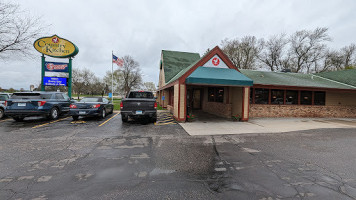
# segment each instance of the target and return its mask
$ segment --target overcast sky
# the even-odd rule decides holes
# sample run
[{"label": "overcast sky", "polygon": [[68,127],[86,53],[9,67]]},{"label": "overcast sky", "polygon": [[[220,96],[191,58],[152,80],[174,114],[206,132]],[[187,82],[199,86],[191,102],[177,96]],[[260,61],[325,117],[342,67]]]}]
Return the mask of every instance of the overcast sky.
[{"label": "overcast sky", "polygon": [[[206,49],[211,48],[221,44],[221,40],[228,38],[242,37],[246,35],[253,35],[259,38],[266,38],[271,35],[283,32],[289,34],[302,29],[313,29],[317,27],[328,27],[333,41],[329,46],[337,48],[356,42],[356,0],[337,0],[333,1],[327,0],[314,1],[308,0],[237,0],[226,1],[160,0],[128,0],[124,1],[114,0],[59,0],[55,1],[37,0],[22,0],[12,1],[6,0],[6,2],[14,2],[20,5],[22,9],[29,11],[33,16],[40,16],[45,24],[50,24],[46,36],[56,34],[75,43],[79,48],[79,54],[73,59],[73,68],[87,68],[93,71],[98,77],[103,77],[107,71],[111,69],[111,50],[117,56],[130,55],[140,63],[144,77],[144,82],[151,81],[158,85],[159,63],[161,50],[171,50],[204,53]],[[5,88],[28,89],[31,84],[39,85],[40,81],[41,65],[40,52],[37,58],[32,59],[13,57],[5,61],[0,59],[0,87]],[[50,58],[46,60],[54,60]]]}]

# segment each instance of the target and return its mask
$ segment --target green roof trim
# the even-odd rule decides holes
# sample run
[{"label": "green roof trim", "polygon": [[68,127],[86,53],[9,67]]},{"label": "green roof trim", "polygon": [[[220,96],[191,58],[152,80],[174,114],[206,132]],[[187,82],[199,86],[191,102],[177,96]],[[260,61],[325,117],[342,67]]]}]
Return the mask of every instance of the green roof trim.
[{"label": "green roof trim", "polygon": [[315,75],[323,77],[329,79],[339,82],[354,86],[356,87],[356,69],[347,69],[349,70],[332,71],[328,72],[324,72],[315,74]]},{"label": "green roof trim", "polygon": [[195,71],[186,78],[185,82],[188,84],[199,84],[220,85],[224,85],[245,86],[251,86],[253,85],[253,81],[249,78],[234,69],[224,68],[202,67],[198,67]]},{"label": "green roof trim", "polygon": [[186,69],[189,66],[196,61],[200,59],[200,55],[197,53],[173,51],[162,50],[162,57],[164,70],[165,78],[165,82],[168,83],[172,82],[172,78],[173,78],[179,73]]},{"label": "green roof trim", "polygon": [[263,71],[259,71],[240,69],[240,72],[248,77],[253,80],[254,84],[268,85],[283,86],[306,87],[320,88],[347,89],[356,89],[355,87],[341,83],[311,74],[294,73],[274,72]]}]

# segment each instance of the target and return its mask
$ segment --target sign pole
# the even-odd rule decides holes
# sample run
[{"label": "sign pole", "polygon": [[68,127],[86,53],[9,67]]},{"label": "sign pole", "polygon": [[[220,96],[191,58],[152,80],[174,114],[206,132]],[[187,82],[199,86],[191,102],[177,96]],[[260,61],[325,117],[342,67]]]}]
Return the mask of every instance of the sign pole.
[{"label": "sign pole", "polygon": [[68,83],[68,95],[71,100],[72,96],[72,59],[70,56],[69,61],[68,68],[69,72]]},{"label": "sign pole", "polygon": [[41,69],[42,67],[41,74],[41,91],[45,91],[44,79],[45,75],[45,59],[44,54],[42,54],[41,61],[41,67],[42,65]]},{"label": "sign pole", "polygon": [[111,59],[112,65],[112,104],[113,102],[113,94],[114,96],[113,89],[113,50],[112,53]]}]

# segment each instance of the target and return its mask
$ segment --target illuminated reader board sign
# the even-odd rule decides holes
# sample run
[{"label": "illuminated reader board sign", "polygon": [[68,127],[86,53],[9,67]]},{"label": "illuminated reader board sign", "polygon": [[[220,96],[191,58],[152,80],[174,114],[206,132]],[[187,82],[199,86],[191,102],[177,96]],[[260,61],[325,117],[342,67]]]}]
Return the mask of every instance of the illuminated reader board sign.
[{"label": "illuminated reader board sign", "polygon": [[43,81],[45,86],[67,86],[67,78],[61,77],[44,77],[44,80]]}]

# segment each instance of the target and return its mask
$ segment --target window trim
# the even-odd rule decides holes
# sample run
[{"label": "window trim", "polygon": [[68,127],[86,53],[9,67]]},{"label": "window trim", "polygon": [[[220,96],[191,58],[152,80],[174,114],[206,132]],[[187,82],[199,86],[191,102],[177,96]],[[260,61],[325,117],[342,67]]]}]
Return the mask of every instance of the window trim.
[{"label": "window trim", "polygon": [[[262,105],[274,105],[278,106],[278,105],[297,106],[326,106],[326,90],[310,89],[304,88],[306,89],[300,88],[296,89],[292,88],[288,88],[282,87],[284,88],[274,87],[260,87],[256,86],[258,87],[251,87],[252,99],[251,104]],[[256,104],[255,97],[255,89],[265,89],[269,90],[268,104]],[[271,91],[273,90],[283,90],[284,92],[284,100],[283,104],[272,104],[271,101]],[[298,93],[298,99],[297,104],[286,104],[286,95],[287,91],[291,91],[290,90],[299,92]],[[312,92],[312,101],[310,105],[302,104],[301,103],[301,92],[303,91]],[[317,92],[324,92],[325,94],[324,105],[315,105],[315,93]]]}]

